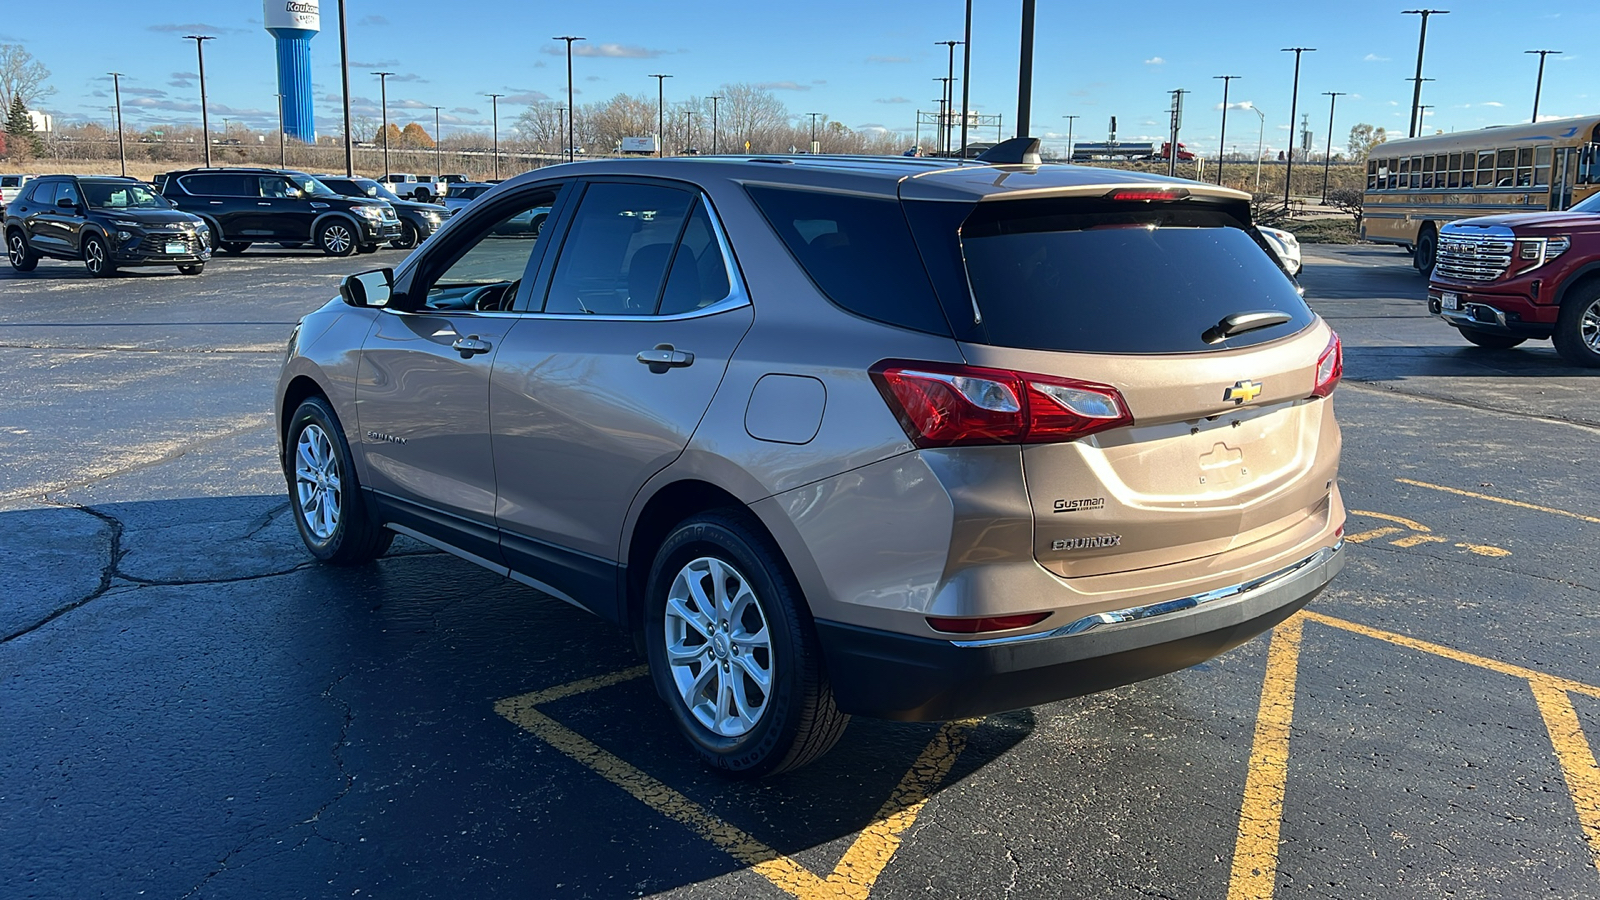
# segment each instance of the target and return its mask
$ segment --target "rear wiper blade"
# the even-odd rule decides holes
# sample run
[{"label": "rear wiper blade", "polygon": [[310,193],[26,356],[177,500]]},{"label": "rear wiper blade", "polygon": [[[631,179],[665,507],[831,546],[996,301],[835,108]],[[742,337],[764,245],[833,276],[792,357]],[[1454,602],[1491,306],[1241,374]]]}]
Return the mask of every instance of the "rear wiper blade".
[{"label": "rear wiper blade", "polygon": [[1202,334],[1202,340],[1208,344],[1214,344],[1237,335],[1289,322],[1293,318],[1289,313],[1273,310],[1234,313],[1224,317],[1215,325]]}]

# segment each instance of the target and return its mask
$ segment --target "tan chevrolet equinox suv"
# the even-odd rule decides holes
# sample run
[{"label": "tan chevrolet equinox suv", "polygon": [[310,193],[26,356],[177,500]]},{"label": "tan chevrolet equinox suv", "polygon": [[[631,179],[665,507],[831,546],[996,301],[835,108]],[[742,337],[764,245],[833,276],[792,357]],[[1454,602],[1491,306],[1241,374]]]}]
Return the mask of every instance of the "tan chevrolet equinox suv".
[{"label": "tan chevrolet equinox suv", "polygon": [[335,565],[366,562],[384,553],[396,532],[426,542],[598,615],[633,633],[674,721],[701,758],[728,775],[759,776],[799,767],[830,749],[853,714],[914,721],[969,717],[1082,695],[1192,666],[1268,630],[1311,600],[1342,567],[1344,510],[1336,483],[1340,438],[1330,397],[1343,369],[1339,337],[1308,307],[1250,221],[1248,196],[1209,185],[1104,169],[1038,164],[1037,144],[1019,139],[972,163],[906,158],[744,157],[589,161],[530,172],[488,191],[397,267],[347,277],[337,298],[296,326],[276,394],[283,464],[299,530],[312,555]]}]

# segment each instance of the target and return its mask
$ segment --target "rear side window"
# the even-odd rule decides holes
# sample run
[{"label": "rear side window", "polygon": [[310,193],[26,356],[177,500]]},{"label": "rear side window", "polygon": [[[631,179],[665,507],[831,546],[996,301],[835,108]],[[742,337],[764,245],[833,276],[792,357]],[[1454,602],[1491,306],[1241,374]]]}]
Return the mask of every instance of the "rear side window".
[{"label": "rear side window", "polygon": [[[977,326],[987,343],[1010,347],[1058,351],[1133,354],[1179,353],[1231,349],[1263,343],[1298,332],[1314,320],[1290,279],[1239,219],[1224,209],[1191,201],[1167,203],[1087,201],[1002,201],[979,205],[959,230]],[[1227,315],[1260,310],[1286,313],[1288,321],[1211,343],[1203,336]]]},{"label": "rear side window", "polygon": [[761,186],[747,186],[747,192],[813,282],[833,303],[857,315],[896,326],[943,336],[951,332],[935,297],[898,200]]},{"label": "rear side window", "polygon": [[259,176],[227,173],[217,173],[185,176],[178,180],[185,191],[196,196],[229,196],[234,197],[259,196],[258,181]]}]

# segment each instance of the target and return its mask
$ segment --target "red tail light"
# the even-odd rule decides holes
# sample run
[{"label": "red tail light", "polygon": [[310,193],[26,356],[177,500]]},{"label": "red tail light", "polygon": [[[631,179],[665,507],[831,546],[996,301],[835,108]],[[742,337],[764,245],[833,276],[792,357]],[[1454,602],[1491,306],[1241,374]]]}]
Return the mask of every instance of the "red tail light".
[{"label": "red tail light", "polygon": [[1338,335],[1334,333],[1323,353],[1319,356],[1312,396],[1325,398],[1330,396],[1341,379],[1343,369],[1342,344]]},{"label": "red tail light", "polygon": [[1002,616],[962,618],[952,617],[927,617],[928,622],[932,628],[938,631],[949,633],[971,634],[1027,627],[1038,623],[1048,617],[1049,613],[1040,612]]},{"label": "red tail light", "polygon": [[887,360],[871,368],[872,378],[909,437],[918,447],[1066,442],[1134,422],[1125,402],[1115,387],[1085,381],[1005,370],[939,363]]}]

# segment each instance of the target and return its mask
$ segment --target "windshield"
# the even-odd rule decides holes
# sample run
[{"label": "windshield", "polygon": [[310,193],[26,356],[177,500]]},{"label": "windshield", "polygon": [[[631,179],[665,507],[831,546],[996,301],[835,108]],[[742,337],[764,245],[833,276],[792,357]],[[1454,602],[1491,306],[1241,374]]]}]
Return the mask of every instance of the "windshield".
[{"label": "windshield", "polygon": [[1571,212],[1589,213],[1593,214],[1600,213],[1600,193],[1597,193],[1570,208]]},{"label": "windshield", "polygon": [[145,184],[125,183],[107,183],[81,182],[88,207],[100,209],[168,209],[169,206],[165,200],[159,197]]},{"label": "windshield", "polygon": [[318,180],[308,175],[300,174],[290,174],[285,176],[290,182],[304,194],[309,196],[336,197],[341,196]]},{"label": "windshield", "polygon": [[399,197],[383,185],[370,179],[359,178],[353,180],[353,184],[363,196],[391,201],[400,201]]}]

